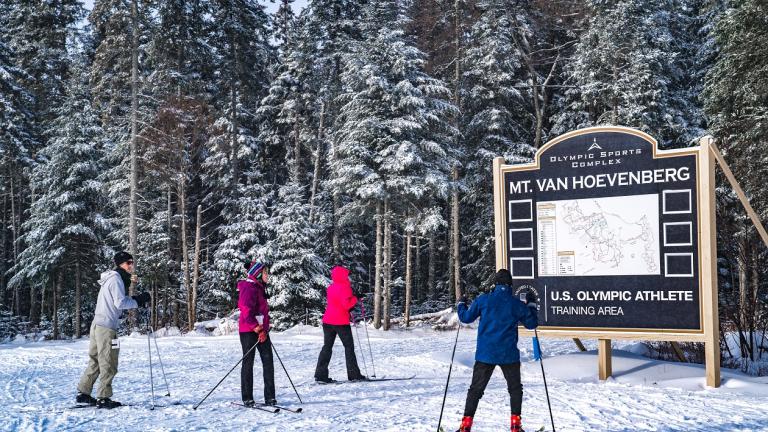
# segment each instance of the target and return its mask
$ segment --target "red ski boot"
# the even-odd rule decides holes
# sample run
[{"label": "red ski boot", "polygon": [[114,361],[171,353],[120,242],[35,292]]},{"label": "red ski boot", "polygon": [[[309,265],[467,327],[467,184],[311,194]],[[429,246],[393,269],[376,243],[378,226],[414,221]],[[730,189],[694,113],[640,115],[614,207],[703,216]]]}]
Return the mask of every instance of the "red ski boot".
[{"label": "red ski boot", "polygon": [[511,422],[510,431],[513,432],[526,432],[522,429],[521,416],[517,415],[516,415],[511,415]]},{"label": "red ski boot", "polygon": [[464,416],[462,420],[460,427],[457,431],[458,432],[471,432],[471,429],[473,421],[473,417],[468,416]]}]

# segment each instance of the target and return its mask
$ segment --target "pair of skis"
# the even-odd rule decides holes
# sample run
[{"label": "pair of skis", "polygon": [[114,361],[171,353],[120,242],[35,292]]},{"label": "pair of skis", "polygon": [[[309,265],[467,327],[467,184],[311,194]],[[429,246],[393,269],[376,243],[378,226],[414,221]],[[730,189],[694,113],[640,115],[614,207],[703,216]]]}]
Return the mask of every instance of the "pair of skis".
[{"label": "pair of skis", "polygon": [[281,411],[284,411],[292,413],[302,413],[304,408],[295,408],[279,405],[269,405],[259,404],[251,406],[248,406],[242,403],[236,402],[232,402],[233,405],[235,405],[246,408],[259,410],[272,413],[277,413]]},{"label": "pair of skis", "polygon": [[375,382],[398,381],[410,380],[416,377],[415,375],[408,377],[392,377],[370,378],[363,380],[343,380],[327,382],[319,381],[314,381],[318,384],[323,385],[332,385],[350,383],[358,383]]},{"label": "pair of skis", "polygon": [[[140,404],[121,404],[120,406],[112,408],[98,408],[98,406],[94,404],[77,404],[72,406],[67,407],[64,409],[81,409],[86,408],[105,409],[112,409],[126,407],[134,407],[145,406]],[[174,401],[164,405],[151,405],[150,410],[157,408],[164,408],[183,404],[179,401]]]}]

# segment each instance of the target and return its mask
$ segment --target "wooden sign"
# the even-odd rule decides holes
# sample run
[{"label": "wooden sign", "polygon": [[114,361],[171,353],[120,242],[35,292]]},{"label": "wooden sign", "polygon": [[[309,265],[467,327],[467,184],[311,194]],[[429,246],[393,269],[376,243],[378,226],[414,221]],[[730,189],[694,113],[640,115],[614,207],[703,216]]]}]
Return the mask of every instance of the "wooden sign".
[{"label": "wooden sign", "polygon": [[[531,164],[505,165],[502,157],[494,160],[494,195],[497,268],[509,268],[516,286],[533,287],[539,296],[539,335],[561,337],[592,337],[604,340],[616,338],[707,342],[708,346],[717,343],[717,322],[714,223],[714,159],[707,146],[661,151],[652,137],[640,131],[622,127],[597,127],[579,130],[560,136],[541,147]],[[719,363],[710,382],[719,384]]]}]

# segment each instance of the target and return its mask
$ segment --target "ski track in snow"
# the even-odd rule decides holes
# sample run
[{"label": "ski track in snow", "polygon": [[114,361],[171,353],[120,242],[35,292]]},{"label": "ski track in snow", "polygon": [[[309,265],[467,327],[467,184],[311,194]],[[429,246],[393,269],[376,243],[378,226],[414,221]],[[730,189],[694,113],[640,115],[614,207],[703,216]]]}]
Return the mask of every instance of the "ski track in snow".
[{"label": "ski track in snow", "polygon": [[[164,397],[166,391],[153,343],[156,410],[150,410],[150,389],[146,337],[121,337],[120,370],[113,383],[115,400],[134,405],[113,410],[69,409],[74,403],[77,382],[87,363],[88,339],[0,346],[0,431],[204,431],[208,430],[267,431],[435,431],[455,333],[423,329],[382,332],[369,328],[377,377],[416,377],[412,380],[318,385],[313,382],[314,367],[322,342],[321,329],[301,326],[271,337],[305,404],[300,405],[276,357],[275,372],[278,401],[284,405],[304,408],[303,414],[261,412],[231,405],[240,399],[239,366],[195,412],[192,408],[242,356],[238,336],[209,337],[189,336],[159,338],[158,343],[172,397]],[[577,354],[573,342],[544,339],[542,343],[556,429],[564,431],[768,431],[768,381],[736,376],[750,383],[751,393],[737,390],[692,390],[684,386],[658,385],[644,377],[628,380],[637,370],[657,365],[674,376],[675,367],[690,366],[627,357],[628,367],[622,369],[621,356],[614,356],[614,378],[604,383],[597,382],[596,357]],[[461,331],[443,419],[446,432],[458,428],[472,372],[476,334],[474,329]],[[519,344],[523,361],[521,370],[524,387],[523,424],[530,432],[544,425],[551,430],[540,364],[532,361],[532,339],[523,337]],[[509,430],[509,399],[501,372],[497,369],[480,403],[473,432]],[[343,349],[337,340],[330,368],[333,379],[346,380]],[[262,397],[260,361],[257,355],[254,388],[257,401]],[[373,373],[362,327],[360,331],[369,374]],[[356,340],[357,358],[364,373],[363,358]],[[587,362],[586,372],[579,376],[578,363]],[[592,350],[597,343],[585,341]],[[699,373],[703,382],[704,369],[696,369]]]}]

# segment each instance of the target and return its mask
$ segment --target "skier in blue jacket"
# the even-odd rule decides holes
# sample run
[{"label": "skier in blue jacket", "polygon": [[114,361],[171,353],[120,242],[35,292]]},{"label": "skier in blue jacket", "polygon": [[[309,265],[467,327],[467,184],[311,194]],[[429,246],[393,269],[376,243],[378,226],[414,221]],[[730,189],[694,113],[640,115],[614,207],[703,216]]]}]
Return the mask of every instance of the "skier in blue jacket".
[{"label": "skier in blue jacket", "polygon": [[495,276],[495,287],[492,292],[480,295],[468,308],[466,298],[462,297],[457,306],[458,317],[462,323],[470,323],[482,316],[477,333],[477,345],[471,386],[468,391],[464,414],[459,432],[470,432],[477,407],[480,400],[496,366],[500,367],[507,382],[511,406],[511,432],[522,432],[521,419],[520,415],[523,395],[520,374],[520,354],[517,347],[518,337],[518,323],[522,323],[527,329],[534,329],[538,326],[536,298],[534,292],[528,292],[525,303],[516,297],[511,286],[513,282],[510,272],[506,269],[500,269]]}]

